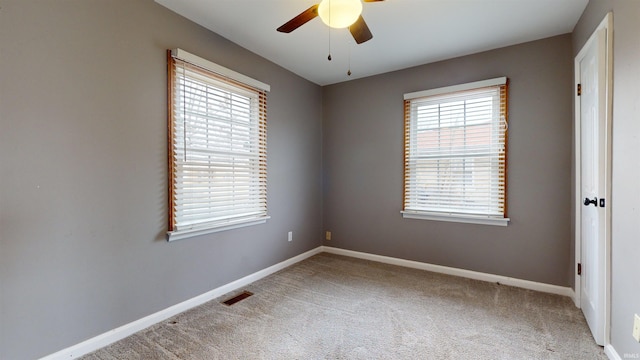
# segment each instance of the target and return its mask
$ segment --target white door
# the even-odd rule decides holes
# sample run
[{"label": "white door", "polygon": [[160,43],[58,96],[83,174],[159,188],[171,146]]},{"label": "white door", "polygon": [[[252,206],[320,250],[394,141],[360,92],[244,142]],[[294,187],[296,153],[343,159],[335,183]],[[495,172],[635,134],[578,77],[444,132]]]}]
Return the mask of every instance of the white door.
[{"label": "white door", "polygon": [[607,119],[606,86],[606,53],[607,29],[599,29],[581,52],[582,57],[578,58],[581,93],[579,97],[580,137],[580,187],[581,191],[580,218],[581,256],[580,305],[596,342],[600,345],[604,345],[605,329],[605,288],[606,244],[608,223],[607,172],[609,151]]}]

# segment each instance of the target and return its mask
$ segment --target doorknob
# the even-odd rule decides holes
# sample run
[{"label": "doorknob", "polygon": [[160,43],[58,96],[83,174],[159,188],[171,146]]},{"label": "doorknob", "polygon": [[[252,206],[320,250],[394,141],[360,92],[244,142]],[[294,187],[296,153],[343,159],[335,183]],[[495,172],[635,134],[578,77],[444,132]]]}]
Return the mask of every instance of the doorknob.
[{"label": "doorknob", "polygon": [[584,203],[585,206],[590,206],[588,205],[592,204],[597,207],[597,197],[593,197],[595,198],[592,200],[588,199],[590,198],[585,198]]}]

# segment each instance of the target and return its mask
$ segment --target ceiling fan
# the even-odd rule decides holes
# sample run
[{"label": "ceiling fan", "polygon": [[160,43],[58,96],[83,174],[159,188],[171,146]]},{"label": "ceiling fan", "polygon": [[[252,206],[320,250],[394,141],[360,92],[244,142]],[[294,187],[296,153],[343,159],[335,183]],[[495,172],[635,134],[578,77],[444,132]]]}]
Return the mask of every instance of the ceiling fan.
[{"label": "ceiling fan", "polygon": [[[324,23],[333,28],[344,28],[348,27],[357,44],[363,43],[371,39],[373,36],[366,23],[361,15],[362,9],[362,4],[361,0],[326,0],[322,0],[319,4],[315,4],[278,28],[277,31],[285,33],[289,33],[318,16],[321,18]],[[385,0],[363,0],[365,2],[377,2]]]}]

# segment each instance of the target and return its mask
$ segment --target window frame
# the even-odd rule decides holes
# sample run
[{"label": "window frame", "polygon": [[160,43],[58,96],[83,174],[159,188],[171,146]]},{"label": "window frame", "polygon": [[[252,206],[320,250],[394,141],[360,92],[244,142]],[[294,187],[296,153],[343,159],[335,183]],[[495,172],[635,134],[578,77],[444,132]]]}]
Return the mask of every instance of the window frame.
[{"label": "window frame", "polygon": [[[478,224],[490,225],[507,226],[510,220],[507,214],[507,177],[508,131],[508,79],[503,77],[485,80],[404,94],[405,113],[404,118],[404,170],[403,193],[403,209],[401,213],[404,218]],[[440,98],[444,100],[459,96],[465,92],[480,90],[484,88],[497,88],[500,103],[499,109],[494,109],[500,112],[498,122],[504,121],[503,138],[503,152],[496,176],[500,177],[499,171],[503,172],[502,178],[501,193],[497,196],[503,198],[502,209],[502,217],[495,214],[475,214],[442,210],[435,209],[431,210],[419,209],[413,203],[413,209],[409,201],[408,187],[411,187],[411,167],[410,160],[412,143],[414,137],[412,132],[414,120],[411,109],[411,101],[423,101],[427,98]],[[467,155],[457,158],[463,161],[471,158]],[[439,125],[436,129],[443,129],[447,127]],[[491,171],[489,175],[495,175]],[[415,126],[417,134],[417,123]]]},{"label": "window frame", "polygon": [[[180,49],[167,50],[167,73],[168,165],[168,205],[169,212],[168,221],[167,242],[201,235],[264,223],[270,218],[267,213],[266,159],[267,155],[266,105],[266,93],[271,90],[269,85],[221,66]],[[190,155],[185,141],[184,146],[185,165],[175,159],[178,152],[176,148],[176,140],[180,133],[176,133],[179,119],[175,115],[178,95],[176,91],[179,79],[177,63],[185,65],[181,70],[183,74],[190,73],[189,80],[198,82],[197,77],[208,87],[212,86],[216,92],[223,91],[233,98],[239,96],[249,102],[250,117],[242,120],[254,119],[258,123],[243,126],[250,131],[250,144],[253,144],[247,156],[258,159],[258,165],[251,165],[250,176],[249,182],[252,189],[256,187],[257,191],[250,191],[251,196],[249,201],[258,204],[256,215],[250,215],[240,218],[228,215],[224,219],[218,220],[211,216],[206,220],[196,224],[189,224],[179,215],[178,206],[184,203],[177,190],[179,184],[183,182],[179,177],[180,165],[188,167],[186,157]],[[228,120],[230,126],[235,126],[239,120],[232,116]],[[200,177],[210,179],[218,169],[209,169],[209,175]],[[207,138],[204,143],[207,146],[218,143]],[[215,167],[210,159],[203,162],[209,167]],[[209,207],[216,207],[210,203],[214,200],[209,199]],[[205,120],[208,129],[211,120]],[[234,160],[229,160],[229,164],[236,164]],[[210,91],[206,90],[206,96],[210,96]],[[183,119],[184,127],[188,123]],[[230,153],[227,157],[236,157]],[[257,161],[248,160],[253,164]],[[217,82],[221,87],[215,86]]]}]

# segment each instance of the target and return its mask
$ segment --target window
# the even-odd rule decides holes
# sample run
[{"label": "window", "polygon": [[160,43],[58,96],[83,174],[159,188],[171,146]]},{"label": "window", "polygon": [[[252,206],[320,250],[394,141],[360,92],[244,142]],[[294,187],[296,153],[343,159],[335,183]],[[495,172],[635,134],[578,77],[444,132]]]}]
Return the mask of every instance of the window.
[{"label": "window", "polygon": [[269,86],[176,48],[168,52],[169,128],[169,241],[197,235],[265,222],[268,218],[267,211],[266,163],[267,159],[266,136],[266,92]]},{"label": "window", "polygon": [[489,80],[437,89],[405,94],[405,152],[403,217],[434,220],[466,222],[506,226],[509,220],[506,215],[507,98],[507,78]]}]

